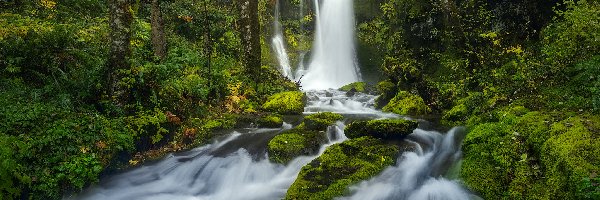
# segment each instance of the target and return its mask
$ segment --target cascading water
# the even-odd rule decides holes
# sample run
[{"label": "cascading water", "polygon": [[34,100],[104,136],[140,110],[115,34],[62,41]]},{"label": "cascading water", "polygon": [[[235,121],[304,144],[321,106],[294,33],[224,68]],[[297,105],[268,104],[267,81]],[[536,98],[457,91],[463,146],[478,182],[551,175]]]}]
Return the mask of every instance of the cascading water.
[{"label": "cascading water", "polygon": [[280,66],[280,70],[283,76],[284,76],[291,80],[294,80],[294,75],[292,72],[290,63],[288,55],[286,49],[285,42],[282,31],[282,26],[280,22],[280,9],[279,0],[276,1],[274,28],[274,36],[272,39],[272,47],[275,53]]},{"label": "cascading water", "polygon": [[355,26],[353,1],[343,0],[324,0],[320,6],[318,0],[315,0],[316,12],[316,30],[312,53],[312,59],[308,69],[301,81],[302,86],[304,90],[315,90],[333,88],[337,88],[350,83],[359,81],[360,77],[357,64],[355,58]]}]

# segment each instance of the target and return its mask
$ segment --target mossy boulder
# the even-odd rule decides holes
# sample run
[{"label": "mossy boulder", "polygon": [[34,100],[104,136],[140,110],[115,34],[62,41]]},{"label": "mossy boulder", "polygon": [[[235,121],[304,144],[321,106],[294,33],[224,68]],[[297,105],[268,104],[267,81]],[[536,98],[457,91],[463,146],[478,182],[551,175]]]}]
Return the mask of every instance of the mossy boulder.
[{"label": "mossy boulder", "polygon": [[352,90],[353,89],[357,92],[367,92],[368,88],[367,84],[364,82],[356,82],[344,86],[338,89],[341,91],[343,91],[347,92]]},{"label": "mossy boulder", "polygon": [[388,104],[390,100],[394,97],[398,89],[397,90],[396,84],[395,84],[389,80],[385,80],[387,81],[382,81],[377,84],[376,88],[379,95],[376,99],[375,102],[375,107],[379,109],[383,108],[384,106]]},{"label": "mossy boulder", "polygon": [[383,107],[383,111],[396,113],[402,115],[423,115],[431,113],[431,109],[426,105],[421,97],[410,93],[405,91],[399,91],[394,98],[390,100],[390,101],[387,105]]},{"label": "mossy boulder", "polygon": [[387,139],[402,139],[413,132],[418,126],[418,124],[416,121],[400,119],[381,119],[383,120],[357,121],[356,121],[346,126],[345,131],[345,135],[349,138],[356,138],[364,136],[371,136],[376,138]]},{"label": "mossy boulder", "polygon": [[596,116],[575,116],[563,113],[553,113],[531,112],[521,106],[514,106],[509,108],[500,109],[494,114],[497,121],[479,124],[471,127],[462,145],[464,156],[461,171],[461,176],[467,186],[485,199],[598,199],[600,195],[600,179],[596,176],[600,169],[600,139],[600,118]]},{"label": "mossy boulder", "polygon": [[335,124],[335,122],[343,119],[343,116],[339,114],[335,113],[327,112],[321,112],[323,113],[318,113],[309,115],[304,118],[305,127],[311,130],[324,131],[326,130],[328,126]]},{"label": "mossy boulder", "polygon": [[398,146],[386,144],[380,140],[372,137],[361,137],[330,146],[322,155],[303,167],[296,180],[288,190],[285,199],[313,199],[317,200],[328,199],[332,199],[346,194],[349,186],[369,178],[378,174],[387,167],[394,164],[399,152]]},{"label": "mossy boulder", "polygon": [[273,114],[262,117],[257,122],[257,123],[259,127],[268,128],[278,128],[282,126],[283,124],[283,120],[280,115]]},{"label": "mossy boulder", "polygon": [[301,114],[304,110],[306,99],[305,94],[299,91],[290,91],[288,92],[283,92],[275,94],[268,98],[268,99],[262,106],[264,110],[271,112],[275,112],[281,114]]},{"label": "mossy boulder", "polygon": [[269,159],[273,162],[284,164],[299,156],[304,155],[312,155],[317,154],[319,150],[321,145],[327,142],[327,138],[325,134],[321,132],[303,129],[304,128],[295,128],[283,132],[272,139],[268,144],[267,151],[268,149]]}]

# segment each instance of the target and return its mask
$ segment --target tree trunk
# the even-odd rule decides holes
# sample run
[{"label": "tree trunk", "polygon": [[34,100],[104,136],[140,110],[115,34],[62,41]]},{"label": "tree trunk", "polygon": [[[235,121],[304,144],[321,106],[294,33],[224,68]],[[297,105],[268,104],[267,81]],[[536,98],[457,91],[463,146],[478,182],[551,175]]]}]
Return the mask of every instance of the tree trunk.
[{"label": "tree trunk", "polygon": [[127,103],[129,99],[129,88],[124,84],[120,84],[126,73],[130,68],[129,58],[131,53],[130,44],[131,30],[131,26],[133,18],[131,10],[131,5],[130,0],[108,0],[109,8],[109,21],[111,30],[110,35],[110,51],[108,63],[108,95],[115,104],[121,107]]},{"label": "tree trunk", "polygon": [[241,18],[240,25],[243,49],[243,57],[245,68],[248,74],[251,75],[254,81],[258,83],[260,73],[261,63],[260,29],[260,25],[258,17],[258,0],[240,0]]},{"label": "tree trunk", "polygon": [[159,0],[152,0],[151,5],[151,19],[152,33],[152,46],[153,44],[154,55],[162,60],[166,57],[167,51],[167,45],[165,33],[160,4]]}]

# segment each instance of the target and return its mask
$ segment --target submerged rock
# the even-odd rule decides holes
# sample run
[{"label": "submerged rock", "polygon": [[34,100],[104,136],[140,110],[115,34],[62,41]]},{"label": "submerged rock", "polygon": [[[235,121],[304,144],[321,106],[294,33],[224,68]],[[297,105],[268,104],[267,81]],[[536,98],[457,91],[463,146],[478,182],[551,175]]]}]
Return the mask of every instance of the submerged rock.
[{"label": "submerged rock", "polygon": [[281,114],[301,114],[304,110],[305,105],[306,101],[306,98],[305,94],[299,91],[290,91],[288,92],[284,92],[275,94],[267,99],[269,100],[262,105],[263,109],[270,112],[275,112]]},{"label": "submerged rock", "polygon": [[396,113],[402,115],[423,115],[431,113],[431,109],[426,105],[421,97],[410,93],[405,91],[399,91],[394,98],[390,100],[390,101],[387,105],[383,107],[383,111]]},{"label": "submerged rock", "polygon": [[319,150],[321,145],[327,142],[327,138],[324,133],[312,130],[307,130],[301,127],[299,129],[298,127],[293,129],[288,130],[274,137],[268,144],[267,150],[269,155],[269,160],[278,163],[285,164],[297,157],[303,155],[312,155],[317,154]]},{"label": "submerged rock", "polygon": [[394,164],[400,149],[396,145],[384,144],[381,140],[371,137],[361,137],[330,146],[322,155],[303,167],[296,180],[288,190],[285,199],[332,199],[345,194],[349,186],[376,175],[388,166]]},{"label": "submerged rock", "polygon": [[268,128],[278,128],[282,126],[283,125],[283,121],[280,115],[272,114],[270,115],[268,115],[261,118],[257,121],[259,127]]},{"label": "submerged rock", "polygon": [[326,130],[328,126],[336,124],[335,123],[335,122],[343,119],[343,116],[339,114],[328,112],[321,112],[323,113],[318,113],[306,116],[304,119],[305,127],[310,130],[313,130],[322,131]]},{"label": "submerged rock", "polygon": [[400,119],[384,119],[382,120],[356,121],[350,124],[345,128],[345,133],[348,138],[356,138],[364,136],[371,136],[376,138],[387,139],[402,139],[413,132],[418,126],[418,124],[416,121]]}]

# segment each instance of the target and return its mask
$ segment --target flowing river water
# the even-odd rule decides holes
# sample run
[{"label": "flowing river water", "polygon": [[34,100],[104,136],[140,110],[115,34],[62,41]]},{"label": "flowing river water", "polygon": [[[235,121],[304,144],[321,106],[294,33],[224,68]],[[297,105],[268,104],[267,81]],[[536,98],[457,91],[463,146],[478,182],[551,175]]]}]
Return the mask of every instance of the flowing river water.
[{"label": "flowing river water", "polygon": [[[344,122],[360,119],[396,118],[401,116],[376,110],[373,106],[375,96],[359,93],[352,97],[347,97],[344,92],[333,90],[325,91],[308,91],[309,102],[305,109],[305,114],[326,111],[342,113],[346,118],[335,125],[329,127],[327,133],[330,142],[322,146],[317,155],[297,157],[287,165],[276,164],[269,161],[266,147],[269,140],[282,131],[289,129],[293,126],[286,123],[279,129],[250,128],[234,130],[227,136],[207,145],[185,152],[172,154],[155,163],[147,164],[132,170],[104,179],[100,184],[87,190],[74,199],[106,200],[104,199],[121,200],[139,199],[148,200],[169,200],[173,199],[190,200],[264,200],[284,198],[287,190],[296,178],[302,167],[318,156],[329,146],[347,139],[344,134]],[[397,164],[386,169],[379,175],[350,187],[350,195],[339,199],[454,199],[458,200],[473,198],[458,182],[447,177],[460,161],[460,143],[464,135],[463,128],[454,128],[446,133],[426,129],[428,122],[421,120],[421,125],[406,140],[416,146],[415,151],[399,155]]]},{"label": "flowing river water", "polygon": [[[352,1],[344,0],[314,0],[316,15],[316,27],[315,40],[310,65],[306,69],[301,61],[294,74],[291,70],[284,43],[277,1],[275,29],[273,44],[279,62],[282,75],[290,79],[300,80],[308,98],[304,114],[323,112],[333,112],[342,114],[345,118],[327,129],[328,142],[321,147],[318,154],[298,157],[286,165],[273,163],[269,161],[266,149],[268,143],[275,135],[293,127],[290,121],[277,129],[252,128],[238,129],[210,144],[186,152],[171,154],[156,163],[149,163],[126,172],[105,178],[97,185],[70,199],[111,200],[245,200],[259,200],[282,199],[298,175],[302,167],[323,153],[328,146],[348,140],[344,133],[344,125],[357,119],[410,118],[380,111],[374,108],[375,95],[359,93],[348,97],[346,93],[333,89],[361,79],[355,59],[354,38],[354,17]],[[452,200],[479,199],[463,188],[459,181],[455,180],[461,157],[460,144],[465,135],[463,128],[456,127],[446,132],[437,131],[425,120],[415,119],[420,121],[419,127],[405,139],[415,150],[398,155],[397,163],[387,168],[378,175],[350,187],[347,195],[337,199],[369,200],[373,199],[426,200]]]}]

